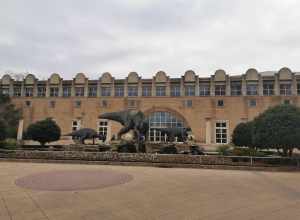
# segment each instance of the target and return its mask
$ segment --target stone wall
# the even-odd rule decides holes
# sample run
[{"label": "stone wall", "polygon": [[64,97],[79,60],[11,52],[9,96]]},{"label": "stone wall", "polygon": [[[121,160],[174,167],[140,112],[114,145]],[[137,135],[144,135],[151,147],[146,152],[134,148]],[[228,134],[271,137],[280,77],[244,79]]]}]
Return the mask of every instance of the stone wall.
[{"label": "stone wall", "polygon": [[299,167],[300,159],[284,158],[270,158],[248,157],[229,157],[210,155],[209,156],[205,155],[198,156],[192,155],[180,155],[152,154],[140,153],[136,154],[128,153],[106,152],[95,152],[61,151],[40,151],[18,150],[13,151],[7,150],[0,150],[0,158],[12,159],[41,160],[79,161],[102,161],[122,163],[124,162],[129,163],[160,164],[164,164],[164,166],[183,165],[215,165],[238,166],[246,166],[269,167],[287,166],[292,167]]}]

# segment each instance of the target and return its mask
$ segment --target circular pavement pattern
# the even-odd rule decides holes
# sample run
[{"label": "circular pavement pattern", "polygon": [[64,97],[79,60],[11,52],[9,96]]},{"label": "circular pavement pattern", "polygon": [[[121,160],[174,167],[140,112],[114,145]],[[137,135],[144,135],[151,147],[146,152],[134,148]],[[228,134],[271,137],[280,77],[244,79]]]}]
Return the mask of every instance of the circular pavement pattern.
[{"label": "circular pavement pattern", "polygon": [[14,182],[18,186],[35,190],[58,191],[67,191],[82,190],[97,189],[116,185],[123,184],[132,180],[133,178],[130,174],[124,173],[108,170],[65,170],[63,171],[53,171],[35,174],[29,175],[18,179]]}]

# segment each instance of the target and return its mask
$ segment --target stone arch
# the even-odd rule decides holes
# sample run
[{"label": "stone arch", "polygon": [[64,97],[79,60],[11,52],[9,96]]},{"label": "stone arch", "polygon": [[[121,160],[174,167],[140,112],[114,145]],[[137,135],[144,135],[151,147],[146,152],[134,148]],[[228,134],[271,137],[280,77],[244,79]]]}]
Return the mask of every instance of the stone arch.
[{"label": "stone arch", "polygon": [[184,75],[184,81],[187,82],[194,82],[195,80],[196,75],[194,71],[192,70],[187,70]]},{"label": "stone arch", "polygon": [[135,72],[130,72],[128,75],[128,79],[127,77],[128,83],[137,83],[139,81],[139,77],[137,73]]},{"label": "stone arch", "polygon": [[155,81],[158,82],[166,82],[167,80],[167,76],[165,72],[163,71],[158,71],[155,76]]},{"label": "stone arch", "polygon": [[109,72],[105,72],[105,74],[104,72],[100,78],[101,83],[112,83],[112,77],[110,73]]},{"label": "stone arch", "polygon": [[35,77],[33,74],[28,74],[25,78],[25,84],[29,84],[27,85],[31,84],[34,84],[36,78]]},{"label": "stone arch", "polygon": [[257,80],[259,79],[258,72],[256,69],[252,68],[251,68],[247,70],[246,73],[246,80]]},{"label": "stone arch", "polygon": [[57,73],[53,73],[50,77],[49,81],[51,85],[52,84],[59,84],[61,80],[61,78],[59,74]]},{"label": "stone arch", "polygon": [[75,77],[75,83],[78,84],[84,84],[86,79],[86,77],[84,73],[77,73]]},{"label": "stone arch", "polygon": [[155,112],[168,112],[172,114],[178,118],[182,120],[186,127],[190,127],[188,122],[182,114],[176,110],[175,110],[171,108],[165,107],[153,107],[151,108],[150,108],[144,111],[145,116],[147,117],[151,114]]},{"label": "stone arch", "polygon": [[285,67],[284,67],[280,69],[278,73],[279,75],[279,79],[282,80],[291,80],[292,78],[292,72],[289,68]]},{"label": "stone arch", "polygon": [[214,75],[214,80],[217,81],[225,81],[226,79],[226,72],[222,69],[220,69],[216,71]]},{"label": "stone arch", "polygon": [[9,85],[12,79],[10,75],[6,74],[4,75],[3,76],[1,81],[3,85]]}]

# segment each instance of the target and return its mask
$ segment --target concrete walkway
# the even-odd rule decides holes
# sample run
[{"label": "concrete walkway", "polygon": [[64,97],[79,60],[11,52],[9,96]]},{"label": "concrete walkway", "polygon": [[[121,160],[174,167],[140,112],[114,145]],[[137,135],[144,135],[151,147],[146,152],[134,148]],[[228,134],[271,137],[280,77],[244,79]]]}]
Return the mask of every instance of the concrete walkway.
[{"label": "concrete walkway", "polygon": [[[280,173],[245,171],[163,168],[87,165],[55,164],[0,162],[0,219],[19,220],[76,220],[80,219],[93,220],[126,219],[130,220],[139,219],[170,219],[175,220],[192,219],[228,220],[241,219],[285,219],[300,219],[300,173]],[[24,176],[51,171],[69,171],[67,170],[106,171],[115,171],[129,174],[134,178],[126,183],[98,189],[77,191],[41,191],[22,188],[16,185],[15,181]]]}]

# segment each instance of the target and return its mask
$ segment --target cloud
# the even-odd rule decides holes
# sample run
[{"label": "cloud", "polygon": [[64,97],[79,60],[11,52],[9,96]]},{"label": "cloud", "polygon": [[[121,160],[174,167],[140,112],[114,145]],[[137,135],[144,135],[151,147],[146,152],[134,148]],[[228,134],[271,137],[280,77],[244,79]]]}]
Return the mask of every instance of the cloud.
[{"label": "cloud", "polygon": [[192,69],[202,76],[212,75],[216,69],[222,68],[231,74],[241,74],[251,67],[256,67],[259,71],[270,70],[277,70],[283,66],[288,66],[295,71],[300,69],[299,55],[300,51],[300,26],[299,22],[300,16],[297,10],[300,5],[299,1],[291,0],[282,1],[276,0],[255,0],[251,1],[225,0],[164,0],[105,0],[99,1],[93,0],[83,1],[69,0],[37,1],[31,0],[23,1],[12,0],[0,2],[0,73],[10,70],[18,72],[27,71],[47,77],[53,72],[58,72],[65,78],[73,78],[77,72],[85,72],[90,78],[98,78],[103,72],[108,71],[118,78],[124,77],[131,71],[136,71],[144,77],[150,77],[159,70],[165,70],[170,76],[177,77],[183,74],[187,69]]}]

